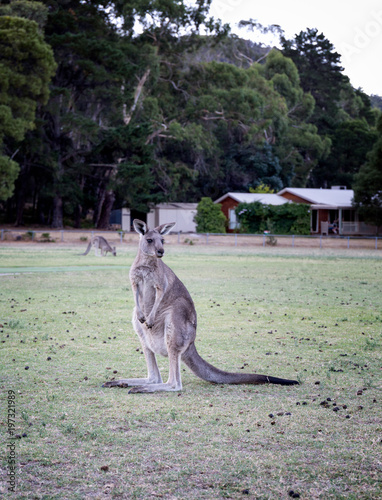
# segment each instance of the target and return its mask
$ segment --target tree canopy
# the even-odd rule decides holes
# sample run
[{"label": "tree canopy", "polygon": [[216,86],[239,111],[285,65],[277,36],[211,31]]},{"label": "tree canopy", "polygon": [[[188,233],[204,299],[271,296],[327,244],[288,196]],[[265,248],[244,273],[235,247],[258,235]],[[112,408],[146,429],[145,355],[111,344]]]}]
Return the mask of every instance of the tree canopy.
[{"label": "tree canopy", "polygon": [[[0,7],[0,88],[0,193],[2,218],[19,224],[32,221],[60,227],[66,224],[78,226],[90,215],[96,228],[107,228],[111,209],[126,206],[138,212],[147,212],[152,204],[164,201],[197,202],[206,197],[215,199],[229,191],[250,191],[264,185],[275,192],[286,186],[328,187],[333,184],[350,185],[377,139],[375,124],[379,111],[372,108],[368,95],[352,88],[340,65],[340,57],[324,35],[313,29],[302,32],[292,40],[282,39],[282,51],[268,48],[230,36],[228,27],[208,17],[209,0],[191,3],[185,0],[128,1],[122,0],[85,2],[81,0],[13,0]],[[209,35],[201,35],[202,27]]]},{"label": "tree canopy", "polygon": [[354,193],[354,204],[365,221],[380,228],[382,225],[382,116],[379,117],[377,128],[378,138],[369,154],[366,162],[355,176]]},{"label": "tree canopy", "polygon": [[[0,200],[9,198],[13,193],[15,181],[19,173],[18,154],[18,144],[23,140],[27,131],[35,128],[35,119],[38,106],[47,103],[49,95],[49,82],[54,73],[56,66],[50,46],[45,42],[38,25],[35,21],[19,17],[0,15],[0,180]],[[6,6],[9,8],[5,12],[12,14],[11,6]],[[16,2],[20,8],[24,2]]]}]

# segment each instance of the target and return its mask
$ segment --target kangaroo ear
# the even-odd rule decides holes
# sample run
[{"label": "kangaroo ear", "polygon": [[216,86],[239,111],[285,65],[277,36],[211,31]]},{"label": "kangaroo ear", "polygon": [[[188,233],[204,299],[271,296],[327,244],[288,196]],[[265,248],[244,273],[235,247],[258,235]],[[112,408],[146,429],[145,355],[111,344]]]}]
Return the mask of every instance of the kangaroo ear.
[{"label": "kangaroo ear", "polygon": [[140,220],[136,219],[134,219],[133,222],[133,226],[136,232],[141,235],[143,236],[147,231],[147,227],[146,223]]},{"label": "kangaroo ear", "polygon": [[172,228],[176,223],[174,222],[170,223],[163,224],[157,227],[156,229],[161,235],[165,235],[169,233]]}]

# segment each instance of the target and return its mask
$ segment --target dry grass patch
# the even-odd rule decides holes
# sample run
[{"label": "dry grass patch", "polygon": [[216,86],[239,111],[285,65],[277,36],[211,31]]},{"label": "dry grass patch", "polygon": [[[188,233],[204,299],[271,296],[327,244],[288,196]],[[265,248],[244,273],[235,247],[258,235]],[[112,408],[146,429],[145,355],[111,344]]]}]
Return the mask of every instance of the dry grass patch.
[{"label": "dry grass patch", "polygon": [[[147,368],[130,322],[133,301],[127,274],[134,252],[128,248],[116,258],[78,260],[72,249],[20,250],[0,248],[0,274],[17,268],[19,274],[0,276],[1,399],[6,403],[7,391],[16,391],[17,498],[59,499],[128,498],[208,499],[227,498],[323,498],[379,498],[382,493],[381,458],[381,371],[382,367],[381,260],[370,258],[305,255],[268,254],[230,249],[203,251],[199,248],[171,247],[165,259],[191,291],[198,314],[198,350],[204,358],[224,369],[264,373],[301,380],[301,386],[213,386],[198,379],[183,368],[184,392],[129,396],[124,389],[103,389],[100,384],[111,377],[142,376]],[[7,455],[2,456],[1,495],[7,496]],[[6,416],[2,409],[0,431],[8,440]],[[161,358],[160,365],[166,379],[168,361]]]}]

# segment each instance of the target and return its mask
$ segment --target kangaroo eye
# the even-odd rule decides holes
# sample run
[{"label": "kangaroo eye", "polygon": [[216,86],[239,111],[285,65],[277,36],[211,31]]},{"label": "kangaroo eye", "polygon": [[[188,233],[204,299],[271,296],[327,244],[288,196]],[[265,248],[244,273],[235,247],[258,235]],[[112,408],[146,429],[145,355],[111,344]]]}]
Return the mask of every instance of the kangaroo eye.
[{"label": "kangaroo eye", "polygon": [[165,240],[163,238],[161,241],[163,245],[165,241]]},{"label": "kangaroo eye", "polygon": [[147,239],[147,241],[146,239],[147,243],[151,243],[154,241],[151,239]]}]

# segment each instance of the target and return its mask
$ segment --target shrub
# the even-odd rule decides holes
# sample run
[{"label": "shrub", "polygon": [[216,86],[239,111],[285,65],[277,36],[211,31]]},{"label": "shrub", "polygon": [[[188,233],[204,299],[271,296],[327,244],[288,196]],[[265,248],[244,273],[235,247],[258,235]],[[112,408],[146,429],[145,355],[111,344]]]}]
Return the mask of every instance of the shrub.
[{"label": "shrub", "polygon": [[40,236],[40,241],[43,242],[55,242],[55,240],[50,237],[50,233],[42,233],[41,238]]},{"label": "shrub", "polygon": [[263,205],[259,202],[253,203],[240,203],[236,209],[236,212],[240,226],[241,232],[258,234],[270,229],[268,225],[272,224],[272,234],[289,234],[304,235],[310,233],[310,206],[306,204],[297,204],[291,203],[280,205]]},{"label": "shrub", "polygon": [[197,213],[194,219],[197,225],[197,233],[226,233],[226,218],[221,210],[221,205],[213,203],[212,199],[207,197],[203,197],[199,203],[197,209]]}]

